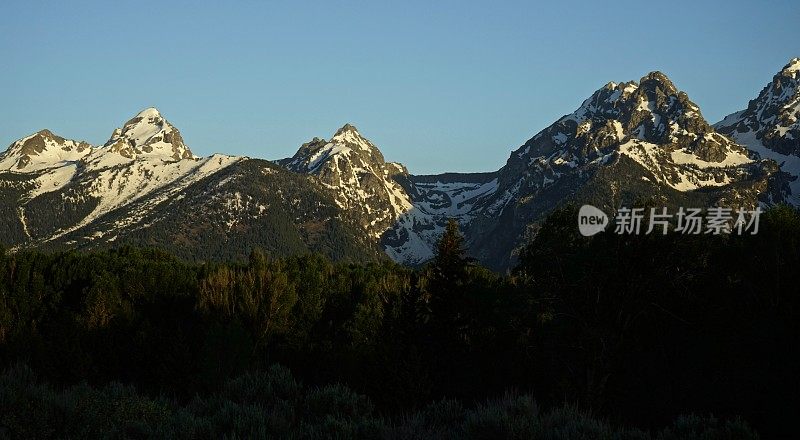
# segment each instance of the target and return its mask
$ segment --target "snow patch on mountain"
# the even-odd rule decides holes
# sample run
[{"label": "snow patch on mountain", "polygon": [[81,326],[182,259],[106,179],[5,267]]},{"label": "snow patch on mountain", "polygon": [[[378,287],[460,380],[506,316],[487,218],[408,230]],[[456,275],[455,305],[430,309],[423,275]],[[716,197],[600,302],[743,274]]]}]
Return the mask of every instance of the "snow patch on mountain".
[{"label": "snow patch on mountain", "polygon": [[421,176],[414,179],[413,184],[415,191],[413,208],[400,216],[395,226],[384,234],[383,240],[386,253],[395,261],[403,264],[418,265],[432,258],[435,252],[437,242],[441,236],[449,219],[456,219],[463,228],[472,221],[476,213],[476,206],[480,201],[494,193],[497,189],[498,179],[494,177],[488,180],[484,179],[465,181],[459,181],[459,176],[440,179],[428,176]]},{"label": "snow patch on mountain", "polygon": [[129,159],[140,156],[165,157],[175,160],[196,158],[184,143],[179,131],[166,120],[156,108],[147,108],[125,123],[122,128],[115,129],[110,138],[104,146]]},{"label": "snow patch on mountain", "polygon": [[501,191],[487,209],[488,213],[501,212],[522,186],[531,191],[539,191],[555,184],[562,178],[588,175],[599,166],[613,166],[615,157],[626,156],[632,159],[655,177],[655,181],[681,191],[691,191],[706,187],[718,187],[726,185],[747,174],[744,170],[734,168],[746,166],[754,162],[745,149],[718,133],[703,119],[699,109],[683,92],[679,92],[668,78],[662,72],[651,72],[638,82],[608,83],[583,102],[579,108],[536,135],[513,154],[506,167]]},{"label": "snow patch on mountain", "polygon": [[65,187],[73,178],[77,172],[77,165],[74,163],[68,163],[56,168],[51,168],[40,174],[35,178],[36,188],[29,192],[27,197],[31,199],[45,193],[57,191]]},{"label": "snow patch on mountain", "polygon": [[[619,153],[636,161],[651,173],[656,181],[671,187],[679,191],[692,191],[707,187],[719,187],[727,185],[743,174],[736,167],[754,162],[747,155],[739,151],[730,151],[722,161],[716,162],[705,161],[694,154],[683,150],[668,152],[658,145],[636,139],[632,139],[619,146]],[[717,171],[712,173],[711,169]]]},{"label": "snow patch on mountain", "polygon": [[788,183],[791,194],[786,196],[788,202],[800,207],[800,58],[793,58],[784,66],[749,104],[747,108],[729,115],[715,125],[717,130],[765,158],[775,160],[780,166],[781,170],[789,174],[794,180]]},{"label": "snow patch on mountain", "polygon": [[377,148],[373,144],[362,136],[355,127],[349,124],[347,124],[338,130],[331,139],[331,143],[338,144],[353,145],[357,148],[364,151],[371,151]]},{"label": "snow patch on mountain", "polygon": [[[40,241],[50,241],[88,225],[107,214],[137,202],[137,210],[128,212],[112,229],[128,227],[142,221],[154,207],[172,197],[180,197],[180,192],[191,184],[246,158],[222,155],[215,155],[205,158],[195,157],[184,144],[177,129],[167,122],[155,108],[149,108],[139,113],[121,128],[116,130],[104,147],[94,147],[88,144],[65,139],[44,130],[14,142],[0,157],[0,171],[4,170],[21,176],[19,188],[25,191],[19,213],[20,222],[29,238],[25,214],[25,205],[43,194],[60,192],[64,204],[82,203],[91,199],[94,208],[80,220],[45,237],[40,237]],[[112,232],[108,230],[91,237],[96,238]],[[12,184],[4,180],[4,185]]]},{"label": "snow patch on mountain", "polygon": [[14,142],[8,148],[0,157],[0,170],[26,173],[59,166],[80,160],[91,152],[92,146],[85,142],[70,140],[58,136],[47,130],[42,130]]},{"label": "snow patch on mountain", "polygon": [[382,154],[374,144],[362,136],[353,125],[346,124],[336,132],[329,142],[315,137],[311,142],[304,144],[292,158],[280,161],[289,170],[314,176],[318,179],[322,185],[334,192],[336,202],[342,209],[357,212],[363,226],[371,236],[377,239],[404,213],[414,208],[410,196],[397,180],[404,179],[407,173],[401,165],[385,161]]},{"label": "snow patch on mountain", "polygon": [[309,159],[307,165],[308,171],[312,173],[316,172],[323,163],[330,158],[336,161],[338,161],[343,158],[347,158],[352,150],[344,145],[331,142],[332,143],[327,144],[312,155]]},{"label": "snow patch on mountain", "polygon": [[671,159],[673,163],[683,165],[693,165],[699,168],[715,168],[739,166],[745,164],[752,163],[753,161],[748,155],[740,151],[728,151],[723,160],[718,162],[711,162],[701,159],[696,154],[682,150],[671,152]]},{"label": "snow patch on mountain", "polygon": [[239,157],[220,155],[214,155],[206,158],[175,161],[168,161],[161,157],[144,156],[121,166],[105,167],[92,173],[79,183],[86,188],[85,194],[98,200],[97,206],[81,221],[72,227],[56,232],[48,241],[78,229],[90,223],[103,215],[131,204],[168,187],[168,189],[151,198],[136,212],[129,212],[125,220],[117,223],[118,228],[126,227],[141,221],[151,209],[168,198],[174,196],[191,183],[221,170],[243,158]]},{"label": "snow patch on mountain", "polygon": [[786,195],[786,202],[795,206],[800,206],[800,156],[792,154],[783,154],[766,147],[762,142],[757,131],[747,131],[742,133],[735,132],[730,136],[739,143],[747,146],[747,148],[759,154],[761,158],[774,160],[777,163],[782,171],[788,173],[793,179],[789,184],[791,193]]}]

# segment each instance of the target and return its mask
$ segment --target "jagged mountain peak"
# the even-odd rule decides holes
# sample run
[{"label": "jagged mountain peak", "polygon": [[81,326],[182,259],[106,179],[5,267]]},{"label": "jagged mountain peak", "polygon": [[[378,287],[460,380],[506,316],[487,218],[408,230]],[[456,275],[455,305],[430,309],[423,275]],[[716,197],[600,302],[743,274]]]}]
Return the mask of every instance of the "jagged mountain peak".
[{"label": "jagged mountain peak", "polygon": [[492,182],[492,190],[476,200],[465,226],[470,245],[479,261],[505,260],[504,265],[512,264],[520,243],[536,231],[537,223],[556,207],[568,201],[580,205],[585,203],[611,210],[646,199],[658,200],[658,206],[679,206],[697,202],[705,206],[752,206],[782,199],[780,178],[775,162],[759,159],[740,145],[716,131],[704,118],[698,106],[662,72],[652,71],[637,81],[607,83],[597,90],[574,111],[542,130],[513,153]]},{"label": "jagged mountain peak", "polygon": [[757,153],[762,157],[773,159],[781,165],[781,169],[795,179],[789,185],[791,194],[786,197],[788,202],[800,206],[800,58],[794,58],[784,66],[760,92],[756,98],[749,101],[747,108],[729,115],[715,125],[717,130]]},{"label": "jagged mountain peak", "polygon": [[293,172],[315,175],[323,185],[334,191],[337,203],[341,208],[358,212],[364,227],[371,235],[377,237],[390,227],[397,217],[412,208],[410,197],[402,186],[396,179],[399,175],[407,175],[407,170],[401,164],[386,162],[378,147],[360,134],[356,127],[350,124],[344,124],[329,141],[318,138],[302,145],[295,155],[291,158],[279,162]]},{"label": "jagged mountain peak", "polygon": [[674,84],[667,76],[667,75],[660,71],[652,71],[640,79],[639,86],[643,90],[655,92],[659,91],[668,95],[673,95],[678,93],[678,91]]},{"label": "jagged mountain peak", "polygon": [[583,183],[597,175],[629,173],[636,179],[654,186],[660,191],[690,192],[695,190],[722,191],[730,185],[753,179],[762,165],[744,148],[714,130],[703,117],[699,108],[662,73],[654,70],[638,82],[608,83],[587,98],[576,111],[563,117],[537,134],[512,154],[499,174],[498,187],[492,199],[487,199],[482,209],[490,217],[498,215],[515,201],[557,198],[582,188]]},{"label": "jagged mountain peak", "polygon": [[145,118],[152,117],[154,118],[161,117],[161,114],[157,108],[153,107],[149,107],[144,109],[139,113],[138,113],[136,117]]},{"label": "jagged mountain peak", "polygon": [[[580,107],[543,130],[512,154],[505,166],[496,172],[464,175],[411,176],[402,164],[385,161],[379,149],[351,123],[343,124],[328,140],[316,137],[301,146],[293,157],[278,162],[290,171],[256,159],[216,156],[196,160],[175,129],[155,107],[145,108],[114,131],[103,149],[68,141],[45,129],[18,141],[0,159],[0,169],[19,173],[0,172],[0,197],[19,201],[17,208],[0,212],[0,223],[13,227],[13,245],[65,244],[91,247],[125,243],[129,240],[151,243],[174,234],[176,245],[212,249],[204,243],[249,245],[262,240],[282,246],[287,231],[308,242],[325,235],[337,248],[343,237],[330,225],[340,223],[362,243],[380,244],[394,260],[418,265],[433,255],[440,232],[450,217],[459,220],[474,256],[500,270],[511,264],[517,245],[536,230],[537,222],[563,202],[583,201],[606,210],[644,198],[664,201],[664,206],[752,206],[759,202],[780,201],[783,195],[769,188],[783,181],[775,163],[748,155],[744,149],[709,126],[697,106],[663,73],[655,70],[635,81],[606,83],[584,100]],[[783,109],[796,94],[800,60],[794,59],[767,85],[765,99],[752,106],[759,124],[769,124],[770,113],[763,110],[762,101]],[[786,120],[783,139],[800,139],[791,129],[797,114],[780,110],[774,118]],[[192,232],[185,229],[186,215],[192,216]],[[292,230],[294,224],[304,224],[304,230]],[[290,249],[304,252],[304,245]]]},{"label": "jagged mountain peak", "polygon": [[800,57],[795,57],[790,60],[783,68],[780,73],[780,75],[793,78],[797,78],[800,73]]},{"label": "jagged mountain peak", "polygon": [[586,99],[576,111],[563,117],[559,122],[566,124],[571,120],[574,124],[579,125],[593,121],[600,122],[611,119],[622,122],[638,112],[646,112],[675,120],[682,119],[696,119],[706,132],[708,124],[702,117],[697,106],[689,100],[687,95],[683,92],[678,90],[669,78],[661,72],[654,71],[641,78],[640,82],[632,81],[619,83],[609,82],[599,89]]},{"label": "jagged mountain peak", "polygon": [[51,138],[56,136],[53,132],[48,129],[41,129],[34,134],[37,135],[38,135]]},{"label": "jagged mountain peak", "polygon": [[788,63],[781,68],[773,77],[771,83],[767,84],[759,95],[758,99],[763,100],[765,93],[774,100],[785,100],[791,97],[792,93],[797,91],[798,82],[800,81],[800,58],[792,58]]},{"label": "jagged mountain peak", "polygon": [[115,131],[119,130],[121,132],[128,128],[146,124],[153,125],[161,125],[168,124],[156,107],[149,107],[144,109],[132,118],[125,122],[122,128],[115,129]]},{"label": "jagged mountain peak", "polygon": [[376,146],[362,135],[355,126],[349,123],[347,123],[337,131],[331,139],[331,143],[341,143],[360,151],[362,151],[378,155],[380,161],[384,161],[382,155]]},{"label": "jagged mountain peak", "polygon": [[43,129],[12,143],[0,157],[0,169],[4,169],[22,172],[36,171],[45,168],[61,165],[66,162],[70,162],[79,160],[91,152],[93,146],[83,141],[75,141],[58,136],[48,129]]},{"label": "jagged mountain peak", "polygon": [[627,141],[635,140],[663,146],[669,150],[685,150],[692,154],[698,154],[703,160],[714,162],[723,161],[727,151],[742,150],[723,137],[716,135],[713,129],[703,117],[698,106],[692,102],[684,92],[678,90],[669,78],[660,71],[652,71],[639,80],[619,83],[609,82],[595,92],[572,113],[563,117],[528,141],[516,154],[521,158],[547,157],[557,153],[567,162],[575,164],[589,162],[605,156]]},{"label": "jagged mountain peak", "polygon": [[[771,103],[780,106],[791,104],[795,101],[800,91],[800,58],[793,58],[778,72],[773,77],[772,82],[764,88],[755,101],[759,104]],[[753,101],[751,101],[748,109],[753,106]]]},{"label": "jagged mountain peak", "polygon": [[385,164],[384,158],[377,146],[367,139],[352,125],[348,123],[339,129],[329,141],[321,138],[315,137],[309,142],[303,144],[292,158],[281,161],[288,169],[297,172],[318,174],[330,166],[337,166],[339,161],[350,163],[358,162],[358,168],[382,168]]},{"label": "jagged mountain peak", "polygon": [[[731,114],[715,125],[722,132],[729,135],[736,135],[749,146],[758,142],[762,143],[766,148],[785,154],[800,155],[800,72],[800,58],[794,58],[772,77],[772,81],[764,87],[756,98],[750,101],[747,109]],[[752,140],[743,135],[752,132]]]},{"label": "jagged mountain peak", "polygon": [[190,159],[195,157],[189,148],[185,145],[179,130],[167,121],[156,108],[150,107],[139,112],[136,116],[129,120],[120,128],[115,129],[110,138],[104,146],[128,159],[132,159],[139,156],[160,156],[169,158],[173,160]]},{"label": "jagged mountain peak", "polygon": [[338,129],[334,135],[334,138],[338,136],[343,135],[347,133],[352,133],[356,135],[360,135],[357,128],[352,124],[348,123],[345,123],[342,127]]}]

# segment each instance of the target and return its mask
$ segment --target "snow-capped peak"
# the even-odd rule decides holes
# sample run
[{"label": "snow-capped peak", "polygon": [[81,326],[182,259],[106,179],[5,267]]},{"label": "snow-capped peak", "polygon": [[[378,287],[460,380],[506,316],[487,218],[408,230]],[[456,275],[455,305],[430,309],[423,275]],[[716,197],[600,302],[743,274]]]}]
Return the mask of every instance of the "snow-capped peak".
[{"label": "snow-capped peak", "polygon": [[79,160],[89,154],[92,150],[92,146],[85,142],[66,139],[54,134],[50,130],[44,129],[16,141],[10,145],[6,151],[0,157],[0,169],[21,172],[29,172],[62,165],[67,162],[73,162]]},{"label": "snow-capped peak", "polygon": [[749,104],[747,108],[729,115],[715,125],[718,130],[754,151],[762,157],[775,160],[783,171],[796,178],[790,184],[790,194],[787,201],[800,207],[800,58],[794,58],[784,66]]},{"label": "snow-capped peak", "polygon": [[356,136],[361,136],[356,127],[353,125],[349,123],[345,123],[342,127],[337,130],[332,139],[337,137],[342,136],[348,133],[352,134]]},{"label": "snow-capped peak", "polygon": [[[556,145],[566,145],[573,136],[578,137],[603,128],[602,133],[595,133],[607,140],[603,143],[621,142],[625,137],[630,136],[660,144],[672,141],[677,137],[694,135],[695,140],[712,131],[702,116],[697,106],[689,100],[686,94],[678,90],[666,75],[656,70],[649,73],[638,82],[632,81],[620,83],[609,82],[586,99],[578,109],[562,118],[547,131],[553,131],[550,136]],[[542,132],[534,140],[548,133]]]},{"label": "snow-capped peak", "polygon": [[354,125],[347,123],[337,131],[331,139],[331,143],[340,143],[359,150],[372,152],[378,149],[368,140],[362,136]]},{"label": "snow-capped peak", "polygon": [[757,134],[757,138],[768,148],[779,151],[785,154],[790,153],[800,156],[800,146],[797,139],[800,134],[800,76],[800,58],[793,58],[788,64],[784,66],[762,90],[756,99],[750,101],[748,108],[728,116],[722,121],[716,124],[719,129],[727,134],[752,132]]},{"label": "snow-capped peak", "polygon": [[[513,194],[519,192],[522,181],[535,191],[540,191],[567,176],[568,179],[587,175],[602,167],[613,167],[623,155],[639,164],[645,171],[649,180],[683,192],[701,188],[722,186],[740,179],[753,159],[744,148],[716,132],[703,117],[698,106],[693,103],[684,92],[679,91],[668,77],[659,71],[652,71],[637,82],[618,83],[609,82],[590,96],[575,112],[560,119],[527,142],[512,155],[500,176],[498,194]],[[502,199],[487,209],[501,209],[509,199]]]},{"label": "snow-capped peak", "polygon": [[148,107],[140,112],[135,116],[138,118],[160,118],[161,116],[160,112],[154,107]]},{"label": "snow-capped peak", "polygon": [[796,57],[791,59],[787,65],[780,71],[783,76],[794,77],[800,72],[800,57]]},{"label": "snow-capped peak", "polygon": [[669,95],[678,93],[677,89],[669,78],[663,73],[659,71],[652,71],[640,80],[639,84],[640,88],[649,89],[653,91],[657,90]]},{"label": "snow-capped peak", "polygon": [[33,184],[26,187],[26,200],[33,200],[42,194],[69,190],[61,196],[70,203],[76,203],[74,193],[89,199],[93,202],[80,220],[57,230],[48,231],[48,237],[42,236],[42,240],[52,240],[79,229],[112,212],[135,203],[139,204],[139,212],[126,212],[125,220],[116,222],[110,229],[123,228],[140,220],[149,210],[194,182],[219,171],[243,159],[238,157],[216,155],[206,158],[195,158],[184,144],[177,129],[164,119],[156,108],[148,108],[139,113],[120,128],[116,129],[105,147],[93,147],[85,143],[66,140],[45,129],[16,142],[0,158],[0,166],[23,172],[37,171],[33,176]]},{"label": "snow-capped peak", "polygon": [[338,161],[341,158],[347,162],[357,161],[375,169],[381,168],[385,162],[382,154],[376,146],[360,134],[355,126],[348,123],[336,131],[332,138],[328,141],[316,137],[311,141],[302,145],[296,154],[290,159],[284,161],[285,165],[293,171],[307,173],[317,173],[323,169],[326,164],[334,160]]},{"label": "snow-capped peak", "polygon": [[164,118],[156,108],[150,107],[140,112],[133,118],[125,123],[123,127],[115,129],[111,137],[105,144],[110,150],[130,159],[140,156],[159,156],[176,160],[196,158],[184,143],[179,131]]},{"label": "snow-capped peak", "polygon": [[281,161],[290,171],[318,176],[323,185],[335,191],[337,204],[344,209],[360,211],[364,222],[364,226],[373,236],[377,237],[392,225],[399,216],[412,208],[410,197],[395,178],[406,173],[405,168],[399,164],[385,162],[382,154],[377,147],[361,135],[352,124],[344,124],[329,141],[317,138],[303,145],[292,158]]}]

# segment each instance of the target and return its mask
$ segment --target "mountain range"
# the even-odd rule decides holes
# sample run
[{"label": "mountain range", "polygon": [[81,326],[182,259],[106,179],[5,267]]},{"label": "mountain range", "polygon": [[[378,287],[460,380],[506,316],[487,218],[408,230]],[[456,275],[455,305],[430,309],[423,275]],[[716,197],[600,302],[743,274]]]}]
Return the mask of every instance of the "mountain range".
[{"label": "mountain range", "polygon": [[11,249],[93,249],[124,245],[159,246],[191,260],[243,259],[256,246],[274,257],[316,251],[338,260],[360,262],[388,258],[407,265],[421,265],[434,255],[436,241],[450,218],[458,220],[472,256],[492,269],[503,270],[512,266],[519,250],[549,212],[566,203],[591,203],[607,212],[639,202],[675,207],[800,205],[800,58],[793,58],[744,109],[711,126],[696,105],[661,72],[651,72],[637,82],[607,83],[584,101],[575,111],[558,119],[511,153],[504,167],[492,172],[412,175],[403,164],[385,161],[380,149],[350,124],[345,125],[328,140],[316,138],[302,145],[294,156],[276,161],[218,154],[197,158],[185,144],[179,131],[154,108],[145,109],[113,132],[103,146],[68,140],[44,129],[12,143],[0,158],[0,243]]}]

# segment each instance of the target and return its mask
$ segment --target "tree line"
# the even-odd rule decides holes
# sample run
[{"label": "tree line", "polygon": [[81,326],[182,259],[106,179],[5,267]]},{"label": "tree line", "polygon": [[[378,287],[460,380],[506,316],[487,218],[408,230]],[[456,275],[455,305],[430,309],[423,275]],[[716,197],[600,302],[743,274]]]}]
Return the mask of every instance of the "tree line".
[{"label": "tree line", "polygon": [[[635,426],[647,432],[662,432],[684,413],[718,417],[722,426],[740,416],[766,437],[793,432],[790,414],[799,413],[798,296],[800,281],[800,215],[790,207],[776,207],[763,214],[757,236],[618,235],[607,233],[588,238],[578,235],[574,207],[554,211],[519,255],[519,265],[507,275],[489,271],[468,258],[457,225],[451,221],[441,240],[435,260],[418,270],[386,262],[363,264],[336,263],[316,254],[274,259],[255,249],[243,263],[190,263],[157,249],[128,248],[82,253],[3,252],[0,258],[0,360],[7,369],[3,389],[7,396],[12,383],[22,383],[42,401],[88,387],[103,396],[112,382],[134,386],[143,401],[163,400],[172,415],[224,394],[230,382],[285,366],[313,391],[338,383],[348,392],[367,397],[379,418],[424,413],[432,402],[459,402],[452,428],[505,395],[524,396],[549,411],[572,407],[575,419],[591,414],[621,426]],[[19,414],[19,402],[4,397],[5,414]],[[37,381],[17,378],[26,367],[38,377]]]}]

